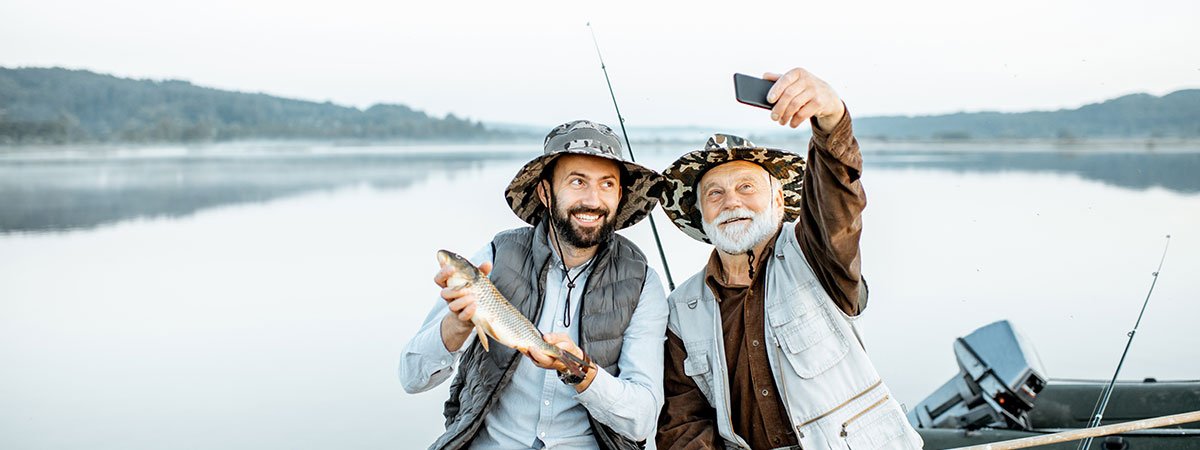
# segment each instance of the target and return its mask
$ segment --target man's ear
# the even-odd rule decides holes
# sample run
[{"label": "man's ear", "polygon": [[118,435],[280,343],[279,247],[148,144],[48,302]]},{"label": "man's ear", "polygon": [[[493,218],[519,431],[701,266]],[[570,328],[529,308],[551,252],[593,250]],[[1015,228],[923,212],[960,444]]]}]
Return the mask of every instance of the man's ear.
[{"label": "man's ear", "polygon": [[547,194],[549,187],[549,182],[543,179],[539,181],[535,188],[538,197],[542,204],[548,208],[549,202],[548,194]]}]

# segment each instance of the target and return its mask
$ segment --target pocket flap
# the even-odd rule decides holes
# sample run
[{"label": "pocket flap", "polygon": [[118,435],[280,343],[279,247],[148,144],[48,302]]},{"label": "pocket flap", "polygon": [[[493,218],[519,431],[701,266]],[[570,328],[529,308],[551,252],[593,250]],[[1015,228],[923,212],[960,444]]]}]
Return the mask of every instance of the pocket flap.
[{"label": "pocket flap", "polygon": [[684,361],[684,373],[689,376],[698,376],[707,373],[711,370],[708,358],[706,353],[692,354],[690,352]]}]

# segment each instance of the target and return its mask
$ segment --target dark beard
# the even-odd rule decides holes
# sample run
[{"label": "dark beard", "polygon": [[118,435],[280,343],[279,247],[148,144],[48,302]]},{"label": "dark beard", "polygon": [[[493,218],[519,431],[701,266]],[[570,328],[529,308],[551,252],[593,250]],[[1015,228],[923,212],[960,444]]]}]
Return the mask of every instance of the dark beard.
[{"label": "dark beard", "polygon": [[[571,246],[579,249],[590,248],[609,240],[614,232],[615,224],[608,210],[604,208],[590,208],[578,206],[564,212],[556,211],[551,216],[551,223],[560,239]],[[586,231],[576,228],[570,221],[570,216],[577,213],[589,213],[603,216],[603,223],[592,231]]]}]

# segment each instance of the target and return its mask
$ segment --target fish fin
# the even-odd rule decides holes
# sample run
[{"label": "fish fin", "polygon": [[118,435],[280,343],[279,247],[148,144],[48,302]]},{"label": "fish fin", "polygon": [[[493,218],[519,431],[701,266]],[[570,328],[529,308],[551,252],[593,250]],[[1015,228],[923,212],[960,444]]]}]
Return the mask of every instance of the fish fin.
[{"label": "fish fin", "polygon": [[485,330],[481,325],[476,324],[476,330],[478,339],[485,351],[485,352],[489,352],[489,344],[488,339],[490,333],[485,332]]},{"label": "fish fin", "polygon": [[586,375],[584,368],[589,364],[567,351],[560,351],[561,357],[558,359],[565,365],[568,372],[574,375],[582,377]]}]

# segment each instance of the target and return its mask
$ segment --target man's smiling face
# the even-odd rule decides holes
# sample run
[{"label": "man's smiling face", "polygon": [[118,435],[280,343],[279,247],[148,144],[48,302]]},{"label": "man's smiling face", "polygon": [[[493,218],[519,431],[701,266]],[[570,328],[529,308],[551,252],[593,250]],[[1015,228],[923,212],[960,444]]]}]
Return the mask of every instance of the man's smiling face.
[{"label": "man's smiling face", "polygon": [[711,168],[697,183],[697,193],[705,234],[718,250],[731,254],[741,254],[774,235],[782,220],[783,204],[782,191],[762,166],[746,161],[734,161]]},{"label": "man's smiling face", "polygon": [[551,210],[551,221],[564,242],[577,248],[590,248],[608,239],[615,229],[614,216],[620,204],[622,191],[620,181],[621,171],[616,163],[608,159],[583,155],[562,155],[555,160],[551,182],[554,195],[554,204]]}]

